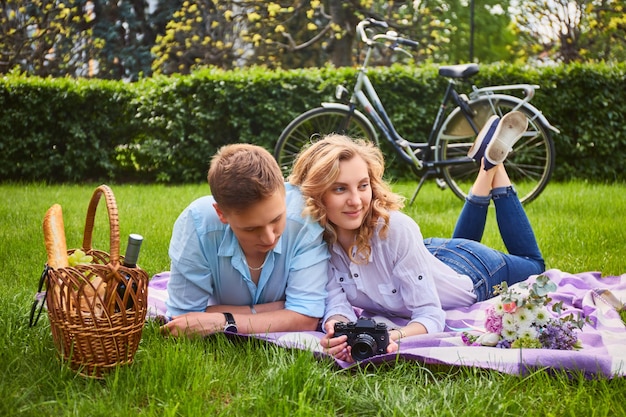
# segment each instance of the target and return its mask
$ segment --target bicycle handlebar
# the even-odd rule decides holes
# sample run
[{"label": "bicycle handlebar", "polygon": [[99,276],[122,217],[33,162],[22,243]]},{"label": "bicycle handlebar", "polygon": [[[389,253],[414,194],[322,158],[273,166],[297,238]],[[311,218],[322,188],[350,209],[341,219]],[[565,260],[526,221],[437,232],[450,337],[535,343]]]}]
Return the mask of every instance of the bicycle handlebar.
[{"label": "bicycle handlebar", "polygon": [[411,47],[415,47],[419,46],[419,42],[406,38],[398,37],[397,36],[396,41],[398,44],[407,46]]},{"label": "bicycle handlebar", "polygon": [[389,27],[387,23],[388,22],[376,20],[371,18],[360,21],[356,29],[361,39],[366,45],[371,46],[377,41],[381,39],[391,41],[395,45],[402,45],[411,47],[415,47],[419,46],[419,42],[398,36],[398,33],[394,31],[388,31],[383,34],[375,34],[372,38],[368,37],[365,29],[370,26],[387,29]]}]

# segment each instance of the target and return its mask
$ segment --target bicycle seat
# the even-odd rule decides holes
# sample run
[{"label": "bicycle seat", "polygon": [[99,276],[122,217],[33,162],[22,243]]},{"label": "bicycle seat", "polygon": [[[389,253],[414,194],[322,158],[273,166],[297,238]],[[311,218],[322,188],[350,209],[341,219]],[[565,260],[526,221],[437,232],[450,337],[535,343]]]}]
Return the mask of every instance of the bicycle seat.
[{"label": "bicycle seat", "polygon": [[460,64],[456,65],[444,66],[439,67],[439,75],[444,77],[451,78],[465,78],[470,77],[474,75],[479,72],[479,68],[478,64],[472,63],[468,64]]}]

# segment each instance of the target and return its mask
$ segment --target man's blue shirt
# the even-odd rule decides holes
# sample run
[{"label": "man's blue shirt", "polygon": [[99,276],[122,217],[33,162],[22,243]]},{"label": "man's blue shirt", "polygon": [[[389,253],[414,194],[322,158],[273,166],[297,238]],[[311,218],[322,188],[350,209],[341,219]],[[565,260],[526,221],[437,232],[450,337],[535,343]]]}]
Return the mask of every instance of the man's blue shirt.
[{"label": "man's blue shirt", "polygon": [[169,251],[171,262],[171,274],[168,286],[168,299],[166,303],[169,315],[175,316],[186,313],[204,311],[209,305],[253,305],[285,300],[285,308],[312,317],[323,317],[326,295],[327,270],[329,255],[327,247],[322,238],[323,228],[308,218],[302,217],[303,199],[299,189],[286,183],[286,227],[275,248],[269,254],[256,286],[251,279],[243,252],[230,226],[221,222],[213,206],[215,201],[212,196],[201,197],[190,204],[180,215],[174,225]]}]

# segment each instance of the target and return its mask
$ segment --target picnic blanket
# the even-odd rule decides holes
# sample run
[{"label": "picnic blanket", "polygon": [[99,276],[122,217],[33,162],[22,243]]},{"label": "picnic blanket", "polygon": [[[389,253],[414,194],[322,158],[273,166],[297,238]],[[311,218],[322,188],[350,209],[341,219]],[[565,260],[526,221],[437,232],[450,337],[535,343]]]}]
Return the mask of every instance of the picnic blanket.
[{"label": "picnic blanket", "polygon": [[[582,346],[579,350],[567,350],[502,348],[479,346],[466,346],[461,339],[462,331],[483,327],[486,308],[497,300],[496,298],[477,303],[469,307],[452,309],[446,312],[446,327],[445,332],[408,337],[401,340],[398,353],[374,356],[355,364],[335,359],[336,364],[341,368],[394,362],[398,360],[418,361],[424,364],[440,364],[491,369],[505,373],[523,375],[538,369],[559,370],[584,375],[590,378],[601,376],[611,378],[626,375],[626,328],[618,312],[621,302],[626,301],[626,275],[602,277],[600,272],[588,272],[573,274],[552,269],[544,272],[557,286],[557,290],[550,294],[553,303],[562,302],[564,307],[575,314],[580,314],[590,320],[577,333]],[[315,352],[318,357],[326,356],[318,341],[324,336],[321,332],[279,332],[265,334],[247,335],[287,348],[307,349]],[[149,317],[165,314],[166,284],[170,274],[166,272],[154,276],[149,285]],[[379,321],[384,319],[362,313]],[[527,282],[532,282],[537,276],[530,276]],[[400,321],[394,321],[398,324],[405,324]]]}]

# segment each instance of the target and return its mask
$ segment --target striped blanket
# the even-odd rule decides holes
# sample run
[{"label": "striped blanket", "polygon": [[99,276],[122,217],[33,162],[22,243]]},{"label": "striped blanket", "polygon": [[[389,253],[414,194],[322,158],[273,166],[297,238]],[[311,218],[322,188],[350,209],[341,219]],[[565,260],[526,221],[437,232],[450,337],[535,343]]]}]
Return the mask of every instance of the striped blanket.
[{"label": "striped blanket", "polygon": [[[439,364],[485,368],[511,374],[524,374],[538,369],[557,370],[582,374],[588,377],[603,376],[610,378],[626,375],[626,328],[617,310],[622,300],[626,300],[626,275],[602,277],[598,271],[572,274],[553,269],[544,272],[557,286],[557,290],[551,294],[552,303],[561,302],[564,307],[589,319],[582,329],[577,333],[583,349],[572,351],[541,349],[504,349],[480,346],[466,346],[461,339],[462,332],[476,327],[483,328],[485,309],[497,299],[489,300],[475,304],[470,307],[447,310],[446,327],[445,332],[402,338],[398,353],[374,356],[361,362],[357,365],[337,360],[337,366],[344,368],[402,360],[417,361],[426,364]],[[288,348],[295,348],[312,350],[321,357],[324,353],[318,342],[324,334],[318,332],[292,332],[251,335],[257,338]],[[154,276],[149,285],[149,318],[165,312],[166,285],[168,272]],[[385,319],[362,313],[381,322]],[[527,282],[535,280],[533,275]]]}]

